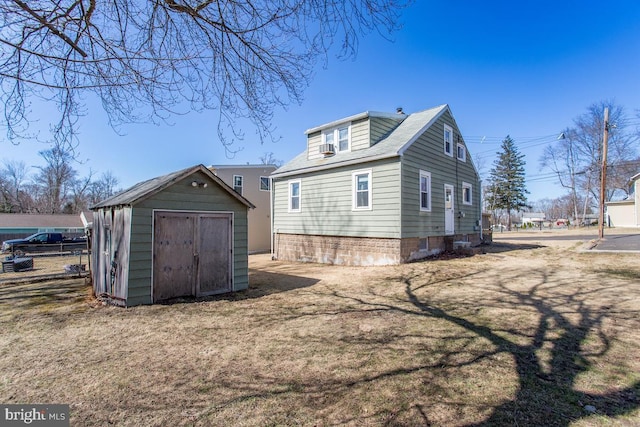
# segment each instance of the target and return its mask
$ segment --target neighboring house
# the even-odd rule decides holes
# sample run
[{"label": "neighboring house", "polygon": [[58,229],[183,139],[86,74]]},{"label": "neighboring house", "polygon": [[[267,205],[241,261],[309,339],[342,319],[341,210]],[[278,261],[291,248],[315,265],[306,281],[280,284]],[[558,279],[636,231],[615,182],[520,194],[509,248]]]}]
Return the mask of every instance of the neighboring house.
[{"label": "neighboring house", "polygon": [[187,296],[202,296],[246,289],[248,285],[247,212],[254,205],[227,185],[202,164],[142,182],[92,207],[94,212],[92,233],[93,247],[91,263],[94,293],[115,304],[128,306],[153,303],[171,298]]},{"label": "neighboring house", "polygon": [[614,201],[605,203],[607,210],[608,222],[609,226],[616,227],[640,227],[640,173],[630,178],[630,189],[628,199],[621,201]]},{"label": "neighboring house", "polygon": [[379,265],[403,263],[438,253],[453,246],[455,241],[466,241],[472,244],[480,243],[482,236],[481,225],[480,180],[448,104],[411,114],[368,112],[362,113],[307,130],[307,149],[272,174],[274,257],[278,259],[352,265]]},{"label": "neighboring house", "polygon": [[270,174],[277,169],[275,165],[214,165],[208,167],[216,175],[255,205],[255,209],[250,210],[248,214],[248,237],[249,253],[269,252],[271,247],[271,240],[270,227],[271,223],[270,214],[270,201],[271,197],[270,184]]},{"label": "neighboring house", "polygon": [[19,238],[23,238],[35,233],[42,232],[58,232],[70,237],[84,236],[85,230],[80,214],[29,214],[7,213],[0,213],[0,241],[5,240]]},{"label": "neighboring house", "polygon": [[532,226],[541,228],[546,219],[545,213],[541,212],[523,212],[522,215],[522,221],[521,219],[522,226]]}]

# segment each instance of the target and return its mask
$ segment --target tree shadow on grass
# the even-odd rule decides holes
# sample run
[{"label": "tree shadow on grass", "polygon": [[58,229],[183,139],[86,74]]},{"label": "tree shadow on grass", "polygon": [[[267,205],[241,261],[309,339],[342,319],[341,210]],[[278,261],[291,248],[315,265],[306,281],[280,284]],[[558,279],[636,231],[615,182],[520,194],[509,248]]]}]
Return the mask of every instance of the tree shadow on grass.
[{"label": "tree shadow on grass", "polygon": [[[575,421],[591,414],[583,408],[591,406],[593,411],[601,415],[614,416],[627,414],[640,407],[640,382],[636,382],[629,387],[603,394],[586,393],[575,389],[574,385],[578,375],[589,370],[591,365],[583,346],[589,334],[596,332],[604,346],[597,355],[604,355],[610,348],[610,339],[602,330],[602,322],[609,315],[609,310],[594,309],[581,302],[577,295],[567,295],[563,298],[547,298],[537,295],[538,285],[528,293],[516,292],[502,285],[502,293],[517,301],[522,308],[534,309],[539,317],[538,325],[531,342],[522,344],[505,337],[504,331],[495,330],[453,314],[416,296],[413,292],[411,282],[406,282],[406,294],[413,305],[428,316],[446,320],[491,342],[499,352],[509,353],[514,359],[520,387],[514,399],[495,408],[488,419],[468,426],[523,425],[567,426]],[[538,353],[546,343],[551,346],[551,359],[547,363],[549,369],[545,369]],[[565,314],[568,308],[578,303],[578,323],[571,322]],[[555,325],[553,332],[550,324]]]},{"label": "tree shadow on grass", "polygon": [[31,309],[38,311],[42,309],[50,310],[62,307],[67,307],[77,303],[85,301],[88,297],[90,288],[86,283],[84,279],[66,279],[64,280],[55,280],[43,281],[32,283],[27,282],[21,283],[4,284],[0,285],[0,319],[5,317],[10,318],[15,315],[24,315]]},{"label": "tree shadow on grass", "polygon": [[[638,311],[620,311],[614,306],[599,306],[590,301],[590,295],[602,292],[619,292],[616,286],[601,285],[600,288],[566,293],[563,284],[549,280],[547,272],[539,272],[539,283],[526,291],[514,290],[507,281],[497,280],[493,290],[500,295],[495,303],[495,307],[511,307],[535,313],[538,320],[533,334],[524,333],[516,326],[509,328],[490,327],[454,313],[455,311],[415,294],[422,286],[411,278],[404,278],[406,295],[411,304],[425,316],[444,320],[492,343],[495,349],[492,353],[507,353],[514,359],[519,386],[515,398],[495,408],[486,420],[468,426],[522,425],[535,426],[564,426],[595,413],[611,417],[628,414],[640,407],[640,380],[627,387],[600,394],[580,391],[575,386],[578,375],[592,369],[591,358],[603,356],[609,351],[613,337],[604,332],[603,321],[612,316],[627,320],[638,316]],[[598,350],[588,349],[589,335],[595,335],[601,344]],[[549,348],[550,358],[544,362],[541,357],[541,350]],[[529,338],[527,343],[520,342],[522,337]]]},{"label": "tree shadow on grass", "polygon": [[[371,287],[370,293],[355,295],[339,291],[328,292],[336,301],[336,312],[375,312],[377,316],[392,315],[414,320],[424,319],[424,330],[428,331],[434,325],[444,322],[450,326],[445,335],[432,335],[442,343],[442,348],[429,349],[430,363],[417,362],[390,370],[366,371],[360,376],[325,378],[312,381],[296,378],[286,381],[277,375],[265,375],[246,383],[236,378],[224,384],[226,388],[240,390],[241,395],[224,403],[233,405],[248,399],[263,399],[293,395],[311,401],[337,401],[348,396],[351,390],[360,386],[367,388],[382,386],[386,380],[421,375],[435,379],[429,390],[441,390],[422,399],[418,397],[407,400],[407,405],[381,407],[374,414],[345,414],[340,423],[363,423],[368,420],[375,423],[386,420],[385,425],[407,425],[407,419],[416,425],[431,425],[438,404],[472,408],[477,402],[466,402],[458,396],[448,393],[446,371],[478,366],[476,375],[482,375],[483,367],[500,355],[513,362],[515,388],[511,398],[490,408],[481,421],[466,423],[467,427],[515,425],[565,427],[595,414],[608,417],[625,416],[640,408],[640,380],[625,387],[614,389],[613,380],[606,381],[611,386],[600,394],[581,390],[579,376],[593,370],[616,368],[595,366],[611,349],[617,333],[606,328],[605,322],[634,322],[640,312],[617,306],[615,295],[623,293],[626,285],[602,283],[568,290],[570,284],[550,271],[533,269],[530,273],[535,276],[530,286],[515,285],[516,277],[497,277],[485,290],[480,301],[473,298],[449,298],[428,292],[429,288],[455,282],[472,287],[473,274],[461,272],[458,276],[441,280],[422,271],[409,272],[397,277],[387,277],[385,281],[404,287],[404,297],[385,298]],[[399,347],[407,336],[396,334],[383,342],[356,335],[348,338],[360,345],[370,345],[372,353],[397,342]],[[524,314],[525,320],[478,317],[473,314],[478,307],[489,312]],[[604,301],[595,298],[602,294],[614,296]],[[480,342],[490,343],[489,348],[477,347]],[[440,394],[445,397],[446,402],[437,402]]]},{"label": "tree shadow on grass", "polygon": [[503,242],[498,242],[494,241],[489,245],[483,246],[484,252],[487,253],[500,253],[513,251],[524,250],[530,250],[543,248],[547,247],[542,245],[536,244],[529,244],[523,243],[519,244]]}]

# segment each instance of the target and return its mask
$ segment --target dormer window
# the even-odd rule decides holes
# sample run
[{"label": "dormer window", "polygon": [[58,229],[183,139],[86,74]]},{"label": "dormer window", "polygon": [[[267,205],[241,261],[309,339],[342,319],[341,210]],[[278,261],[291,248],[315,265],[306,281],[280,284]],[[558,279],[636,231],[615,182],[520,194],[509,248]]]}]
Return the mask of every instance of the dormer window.
[{"label": "dormer window", "polygon": [[333,144],[336,153],[350,151],[351,146],[350,141],[350,129],[351,127],[349,123],[348,125],[345,125],[323,131],[323,144]]}]

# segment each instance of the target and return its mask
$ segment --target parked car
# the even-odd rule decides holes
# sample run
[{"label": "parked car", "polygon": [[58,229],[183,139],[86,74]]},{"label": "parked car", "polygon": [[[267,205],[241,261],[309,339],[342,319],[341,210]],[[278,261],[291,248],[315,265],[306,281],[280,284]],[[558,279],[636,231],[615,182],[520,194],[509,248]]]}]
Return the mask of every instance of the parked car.
[{"label": "parked car", "polygon": [[14,239],[3,241],[1,248],[1,253],[10,253],[17,255],[25,253],[42,252],[70,252],[76,250],[86,249],[87,245],[87,237],[68,238],[59,233],[52,233],[43,232],[36,233],[23,239]]}]

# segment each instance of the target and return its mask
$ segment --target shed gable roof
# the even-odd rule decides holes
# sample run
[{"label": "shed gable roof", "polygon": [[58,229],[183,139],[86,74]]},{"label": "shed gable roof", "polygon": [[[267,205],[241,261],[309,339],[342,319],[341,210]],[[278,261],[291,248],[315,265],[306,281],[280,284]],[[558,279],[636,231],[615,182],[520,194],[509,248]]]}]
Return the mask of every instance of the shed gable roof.
[{"label": "shed gable roof", "polygon": [[177,182],[197,172],[201,172],[208,176],[211,180],[243,204],[250,208],[256,208],[251,202],[235,191],[203,165],[201,164],[195,166],[144,181],[137,184],[91,207],[92,210],[105,207],[118,206],[133,205],[154,195],[167,188]]},{"label": "shed gable roof", "polygon": [[441,115],[450,110],[448,105],[444,104],[436,107],[408,115],[392,132],[373,146],[363,149],[349,152],[326,158],[308,159],[306,150],[272,173],[272,177],[278,178],[293,175],[298,173],[315,171],[350,165],[402,155],[406,149],[418,139]]}]

